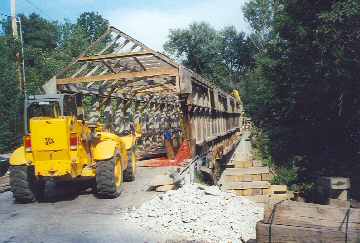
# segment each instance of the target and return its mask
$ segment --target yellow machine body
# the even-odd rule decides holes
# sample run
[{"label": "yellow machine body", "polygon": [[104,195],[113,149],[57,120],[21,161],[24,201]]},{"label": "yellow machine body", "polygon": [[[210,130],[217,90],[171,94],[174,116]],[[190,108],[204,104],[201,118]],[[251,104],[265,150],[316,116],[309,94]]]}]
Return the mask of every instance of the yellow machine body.
[{"label": "yellow machine body", "polygon": [[[90,129],[84,122],[69,116],[57,117],[59,118],[41,117],[35,117],[30,119],[30,132],[31,150],[27,149],[25,144],[14,151],[10,158],[10,165],[14,166],[25,165],[34,167],[36,177],[61,179],[73,179],[81,177],[96,177],[96,162],[111,159],[116,153],[120,153],[122,169],[125,170],[128,165],[128,159],[135,159],[135,152],[133,149],[136,142],[136,135],[133,134],[121,137],[103,130],[101,125],[97,125],[96,128]],[[70,144],[71,136],[76,137],[77,142],[75,147]]]}]

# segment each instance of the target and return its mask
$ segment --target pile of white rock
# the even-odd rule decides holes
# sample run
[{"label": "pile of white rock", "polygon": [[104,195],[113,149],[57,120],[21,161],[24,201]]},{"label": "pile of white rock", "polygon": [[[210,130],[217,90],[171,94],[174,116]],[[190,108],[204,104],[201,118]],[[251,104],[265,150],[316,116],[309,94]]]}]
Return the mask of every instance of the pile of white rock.
[{"label": "pile of white rock", "polygon": [[140,208],[127,211],[121,213],[121,218],[129,222],[134,223],[141,227],[145,230],[169,236],[169,240],[178,239],[179,235],[184,240],[192,240],[208,242],[240,242],[255,239],[256,233],[256,222],[263,219],[263,208],[252,202],[246,199],[227,192],[222,192],[217,186],[205,186],[197,184],[188,184],[179,189],[166,192],[143,204]]}]

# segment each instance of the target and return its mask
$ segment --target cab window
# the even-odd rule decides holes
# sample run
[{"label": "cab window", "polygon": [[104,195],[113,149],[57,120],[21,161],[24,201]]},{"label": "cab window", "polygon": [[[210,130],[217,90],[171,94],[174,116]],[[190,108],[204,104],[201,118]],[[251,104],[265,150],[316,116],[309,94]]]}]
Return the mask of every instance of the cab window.
[{"label": "cab window", "polygon": [[58,102],[42,101],[44,102],[39,101],[39,102],[32,102],[28,108],[28,117],[29,119],[33,117],[49,117],[54,118],[59,116],[60,114],[60,107]]},{"label": "cab window", "polygon": [[64,107],[63,105],[64,111],[64,116],[77,116],[77,111],[76,100],[75,96],[71,95],[67,95],[65,96],[64,97]]}]

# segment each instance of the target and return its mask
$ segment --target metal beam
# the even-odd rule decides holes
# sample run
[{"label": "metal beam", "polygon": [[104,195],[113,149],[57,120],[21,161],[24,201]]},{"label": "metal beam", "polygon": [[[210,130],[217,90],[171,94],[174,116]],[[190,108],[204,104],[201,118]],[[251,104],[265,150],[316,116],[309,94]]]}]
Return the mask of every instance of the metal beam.
[{"label": "metal beam", "polygon": [[64,84],[81,83],[85,83],[101,81],[117,80],[126,79],[141,78],[145,77],[166,76],[175,76],[175,78],[178,74],[178,70],[174,68],[155,68],[157,69],[145,70],[147,71],[127,72],[122,72],[115,74],[110,74],[100,75],[85,77],[79,77],[71,78],[57,79],[57,84]]}]

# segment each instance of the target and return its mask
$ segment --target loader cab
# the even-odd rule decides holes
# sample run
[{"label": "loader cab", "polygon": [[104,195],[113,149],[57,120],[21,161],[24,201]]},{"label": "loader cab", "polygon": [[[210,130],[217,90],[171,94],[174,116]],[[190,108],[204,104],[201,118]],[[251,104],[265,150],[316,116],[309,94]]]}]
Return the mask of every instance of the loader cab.
[{"label": "loader cab", "polygon": [[82,106],[82,100],[80,96],[71,94],[55,94],[51,95],[38,95],[28,96],[25,101],[25,112],[24,110],[25,118],[25,131],[27,135],[29,133],[29,129],[30,119],[36,117],[57,118],[61,116],[74,116],[78,119],[82,119],[83,115],[80,113],[78,117],[78,107]]}]

